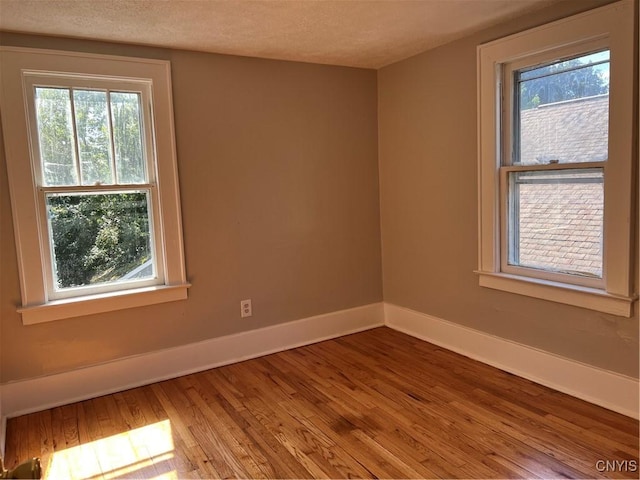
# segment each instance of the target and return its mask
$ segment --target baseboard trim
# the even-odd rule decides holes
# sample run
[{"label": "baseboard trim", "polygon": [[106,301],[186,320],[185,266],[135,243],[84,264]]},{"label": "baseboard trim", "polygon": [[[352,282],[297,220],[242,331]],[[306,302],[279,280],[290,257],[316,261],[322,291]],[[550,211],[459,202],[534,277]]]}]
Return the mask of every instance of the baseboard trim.
[{"label": "baseboard trim", "polygon": [[[67,372],[4,384],[0,386],[2,398],[2,414],[9,418],[112,393],[278,352],[366,330],[384,325],[384,307],[382,302],[329,313],[173,348],[125,358]],[[0,440],[5,441],[3,431]]]},{"label": "baseboard trim", "polygon": [[0,458],[3,459],[5,458],[5,450],[6,432],[7,418],[5,415],[1,415],[0,418]]},{"label": "baseboard trim", "polygon": [[639,419],[639,384],[637,379],[601,369],[466,327],[426,314],[387,303],[377,303],[325,314],[173,348],[126,358],[67,372],[0,385],[2,416],[0,420],[0,455],[4,455],[6,427],[5,419],[108,394],[266,355],[386,325],[391,328],[421,339],[519,376],[636,419]]},{"label": "baseboard trim", "polygon": [[636,419],[639,419],[639,383],[637,379],[619,374],[582,363],[466,327],[426,314],[388,303],[384,304],[386,326],[492,366],[551,388]]}]

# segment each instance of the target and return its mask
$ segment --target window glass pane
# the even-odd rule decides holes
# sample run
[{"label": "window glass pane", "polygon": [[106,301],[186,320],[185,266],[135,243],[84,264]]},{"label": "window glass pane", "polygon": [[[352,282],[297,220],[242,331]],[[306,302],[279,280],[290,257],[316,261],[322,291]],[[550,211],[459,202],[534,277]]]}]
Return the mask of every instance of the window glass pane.
[{"label": "window glass pane", "polygon": [[116,164],[118,183],[127,184],[146,183],[145,164],[143,158],[143,142],[140,110],[140,95],[137,93],[111,92],[111,109],[114,139]]},{"label": "window glass pane", "polygon": [[[551,64],[520,71],[520,80],[528,80],[545,76],[551,74],[574,69],[577,65],[579,67],[585,65],[594,65],[598,63],[608,62],[610,58],[610,53],[608,49],[603,51],[582,56],[568,61],[558,62]],[[605,79],[608,85],[608,75]]]},{"label": "window glass pane", "polygon": [[526,164],[569,163],[606,160],[608,156],[609,76],[609,53],[605,51],[555,63],[529,70],[516,72],[517,113],[514,143],[516,152],[514,163]]},{"label": "window glass pane", "polygon": [[44,186],[77,185],[78,181],[77,177],[70,97],[69,89],[35,87],[35,94],[37,127]]},{"label": "window glass pane", "polygon": [[603,169],[586,169],[525,172],[509,172],[509,247],[509,264],[550,271],[602,278],[603,200]]},{"label": "window glass pane", "polygon": [[106,92],[85,90],[73,90],[76,126],[81,167],[82,185],[107,184],[114,183],[111,167],[111,149],[107,105],[106,101],[107,97]]},{"label": "window glass pane", "polygon": [[46,199],[53,254],[54,274],[54,285],[59,289],[140,279],[155,278],[153,262],[149,196],[147,191],[89,194],[47,194]]}]

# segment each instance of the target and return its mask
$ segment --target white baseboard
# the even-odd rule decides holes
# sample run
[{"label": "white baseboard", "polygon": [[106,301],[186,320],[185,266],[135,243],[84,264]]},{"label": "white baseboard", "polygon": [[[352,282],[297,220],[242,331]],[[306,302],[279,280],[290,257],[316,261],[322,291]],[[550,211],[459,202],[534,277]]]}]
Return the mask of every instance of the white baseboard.
[{"label": "white baseboard", "polygon": [[557,390],[637,419],[639,415],[639,384],[637,379],[614,373],[478,331],[422,313],[387,303],[376,303],[204,341],[192,344],[126,358],[63,373],[0,385],[0,396],[2,400],[2,417],[0,421],[0,454],[4,453],[6,418],[34,412],[245,360],[385,325],[389,327]]},{"label": "white baseboard", "polygon": [[639,383],[637,379],[595,367],[472,329],[419,312],[385,302],[385,324],[389,327],[500,369],[636,419],[639,419]]},{"label": "white baseboard", "polygon": [[5,445],[6,433],[7,417],[4,415],[0,415],[0,458],[4,459],[5,457]]},{"label": "white baseboard", "polygon": [[[226,336],[187,345],[130,357],[67,372],[1,385],[3,416],[13,417],[120,391],[277,352],[385,325],[383,303],[376,303]],[[4,442],[4,434],[0,438]]]}]

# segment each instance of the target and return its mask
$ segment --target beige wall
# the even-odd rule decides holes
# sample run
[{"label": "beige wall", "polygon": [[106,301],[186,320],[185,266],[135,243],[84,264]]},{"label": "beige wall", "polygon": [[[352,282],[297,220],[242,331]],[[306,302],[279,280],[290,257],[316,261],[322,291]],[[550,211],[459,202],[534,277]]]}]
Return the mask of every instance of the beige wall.
[{"label": "beige wall", "polygon": [[606,2],[566,1],[554,7],[476,34],[382,69],[379,73],[379,140],[384,297],[386,301],[593,365],[632,376],[638,376],[638,316],[628,319],[480,287],[473,270],[477,268],[477,220],[476,48],[479,44]]},{"label": "beige wall", "polygon": [[[610,370],[638,376],[638,318],[627,319],[478,287],[474,270],[477,265],[476,45],[607,1],[566,0],[550,9],[490,29],[380,70],[375,71],[6,34],[0,37],[2,44],[170,59],[172,63],[176,130],[188,275],[193,286],[186,301],[24,327],[15,309],[20,297],[5,163],[0,157],[0,280],[1,382],[33,377],[382,300],[397,304]],[[254,318],[239,319],[239,300],[253,298]],[[378,197],[378,144],[381,187]]]},{"label": "beige wall", "polygon": [[[24,327],[16,310],[20,297],[5,161],[0,166],[1,289],[0,310],[2,382],[28,378],[302,318],[382,300],[377,155],[377,84],[376,71],[317,65],[3,34],[1,44],[87,51],[168,59],[172,62],[173,95],[188,280],[193,283],[188,300]],[[239,301],[248,297],[253,300],[254,317],[240,320]]]}]

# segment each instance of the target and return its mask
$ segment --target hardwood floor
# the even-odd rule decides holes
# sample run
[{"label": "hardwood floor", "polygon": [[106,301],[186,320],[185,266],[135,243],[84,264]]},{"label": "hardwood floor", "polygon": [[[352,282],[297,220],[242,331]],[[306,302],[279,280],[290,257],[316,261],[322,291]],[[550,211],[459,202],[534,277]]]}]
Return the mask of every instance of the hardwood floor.
[{"label": "hardwood floor", "polygon": [[6,460],[8,469],[34,455],[42,458],[46,478],[299,478],[522,478],[638,478],[638,422],[634,420],[549,389],[384,327],[329,341],[13,419],[8,422]]}]

